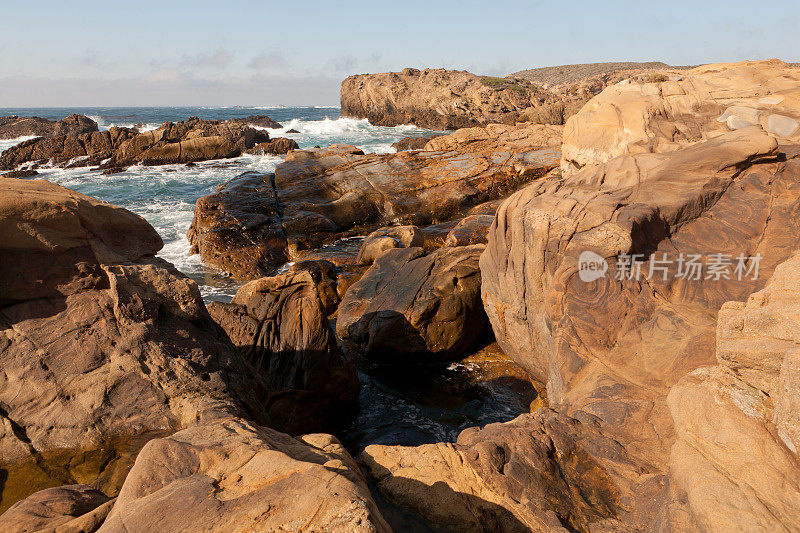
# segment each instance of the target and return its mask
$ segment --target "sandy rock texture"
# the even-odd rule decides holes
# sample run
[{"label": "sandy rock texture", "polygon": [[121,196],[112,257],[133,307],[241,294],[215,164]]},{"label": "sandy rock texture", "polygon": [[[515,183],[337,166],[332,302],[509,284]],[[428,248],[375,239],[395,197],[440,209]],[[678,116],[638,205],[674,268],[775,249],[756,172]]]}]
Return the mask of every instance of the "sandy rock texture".
[{"label": "sandy rock texture", "polygon": [[704,65],[690,70],[672,72],[653,81],[631,79],[612,85],[590,101],[574,116],[567,121],[564,131],[561,168],[566,175],[586,166],[604,163],[619,155],[649,152],[661,153],[678,149],[692,143],[713,138],[733,130],[757,126],[786,144],[800,142],[800,69],[777,60]]}]

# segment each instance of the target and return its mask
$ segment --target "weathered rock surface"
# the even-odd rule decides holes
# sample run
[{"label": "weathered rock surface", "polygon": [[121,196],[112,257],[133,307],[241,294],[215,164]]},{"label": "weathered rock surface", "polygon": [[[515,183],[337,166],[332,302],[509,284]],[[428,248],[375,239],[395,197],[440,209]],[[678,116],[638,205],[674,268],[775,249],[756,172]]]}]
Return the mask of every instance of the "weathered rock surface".
[{"label": "weathered rock surface", "polygon": [[341,115],[368,119],[372,124],[386,126],[409,124],[436,130],[447,130],[496,123],[513,124],[520,112],[531,105],[532,99],[536,97],[537,88],[528,82],[478,76],[465,71],[452,71],[441,69],[419,69],[407,68],[401,72],[350,76],[341,83]]},{"label": "weathered rock surface", "polygon": [[283,127],[280,123],[266,115],[252,115],[247,117],[228,119],[226,122],[240,124],[246,126],[254,126],[273,129],[279,129]]},{"label": "weathered rock surface", "polygon": [[429,140],[438,136],[439,135],[431,135],[433,136],[419,137],[406,137],[392,144],[392,147],[398,152],[412,150],[419,150],[423,149]]},{"label": "weathered rock surface", "polygon": [[634,79],[610,86],[584,106],[565,126],[561,168],[566,175],[585,166],[600,164],[622,154],[671,151],[701,140],[710,139],[729,131],[757,125],[783,142],[800,142],[800,69],[776,60],[707,65],[657,78]]},{"label": "weathered rock surface", "polygon": [[3,508],[37,490],[51,486],[101,480],[102,488],[117,489],[130,450],[143,435],[167,432],[222,415],[243,414],[267,423],[259,397],[265,395],[263,382],[244,361],[219,327],[210,319],[195,283],[177,272],[171,265],[154,257],[163,242],[152,227],[135,214],[44,181],[0,178],[0,321],[0,463],[5,472],[1,504]]},{"label": "weathered rock surface", "polygon": [[444,246],[463,246],[475,244],[486,244],[488,241],[488,234],[491,226],[494,220],[494,215],[485,214],[481,215],[469,215],[461,220],[446,236]]},{"label": "weathered rock surface", "polygon": [[358,253],[357,262],[363,265],[372,264],[375,260],[384,255],[387,251],[398,248],[423,247],[425,240],[425,235],[419,227],[415,226],[393,226],[379,229],[369,234],[364,240]]},{"label": "weathered rock surface", "polygon": [[[796,211],[800,192],[800,163],[796,146],[781,146],[760,128],[747,128],[663,154],[645,153],[622,156],[564,178],[545,178],[512,195],[500,208],[481,262],[483,301],[498,341],[506,353],[546,387],[549,406],[576,419],[581,412],[597,417],[600,432],[622,444],[625,458],[646,472],[648,481],[634,482],[620,516],[624,523],[642,524],[656,520],[665,529],[686,529],[698,515],[686,512],[683,489],[668,480],[669,456],[676,433],[666,403],[667,392],[685,373],[714,362],[714,335],[716,312],[725,301],[744,298],[761,287],[777,265],[798,247]],[[675,277],[680,257],[700,253],[706,270],[717,253],[729,258],[728,277],[692,279]],[[588,249],[608,262],[606,276],[584,283],[578,275],[578,256]],[[616,261],[625,254],[642,254],[641,279],[631,279]],[[761,256],[758,280],[745,272],[740,281],[735,270],[739,256]],[[657,267],[671,264],[666,280]],[[665,264],[647,260],[652,251]]]},{"label": "weathered rock surface", "polygon": [[311,430],[332,429],[346,419],[356,406],[359,384],[354,362],[343,357],[326,316],[335,310],[338,302],[333,266],[323,272],[323,265],[316,264],[281,275],[252,281],[240,288],[230,303],[211,302],[209,313],[222,327],[247,361],[266,378],[269,390],[265,403],[271,422],[286,431],[295,434]]},{"label": "weathered rock surface", "polygon": [[486,331],[487,322],[480,298],[480,274],[477,262],[484,246],[475,246],[446,248],[427,254],[420,248],[402,248],[388,251],[367,270],[361,279],[349,288],[339,307],[336,333],[343,339],[354,342],[367,357],[401,362],[405,359],[426,358],[448,359],[459,356]]},{"label": "weathered rock surface", "polygon": [[[191,117],[185,121],[173,123],[167,122],[158,129],[141,133],[134,129],[113,127],[106,131],[98,131],[95,122],[93,131],[66,133],[37,138],[22,142],[0,154],[0,169],[12,170],[23,164],[41,165],[51,162],[55,165],[68,167],[98,165],[108,168],[139,163],[150,165],[170,164],[236,157],[260,143],[269,142],[269,135],[264,131],[255,129],[237,122],[205,120]],[[276,139],[277,142],[267,147],[276,150],[292,145],[292,141]]]},{"label": "weathered rock surface", "polygon": [[800,347],[800,256],[796,255],[778,266],[764,289],[751,295],[746,302],[728,302],[720,309],[717,331],[717,366],[700,368],[683,377],[669,392],[668,403],[676,428],[677,440],[671,450],[670,477],[687,494],[688,506],[702,528],[708,531],[784,531],[797,529],[797,510],[800,506],[800,459],[797,454],[800,434],[800,383],[798,369]]},{"label": "weathered rock surface", "polygon": [[5,532],[16,532],[93,533],[99,528],[110,511],[114,501],[103,493],[87,485],[69,485],[42,490],[16,503],[0,516],[0,524]]},{"label": "weathered rock surface", "polygon": [[53,121],[38,117],[21,117],[14,115],[0,118],[0,139],[11,139],[28,136],[49,137],[64,135],[77,135],[95,132],[98,128],[96,122],[83,115],[72,114],[58,121]]},{"label": "weathered rock surface", "polygon": [[220,187],[217,193],[198,200],[189,238],[205,262],[241,279],[252,279],[271,274],[274,268],[342,235],[364,234],[378,226],[393,224],[427,225],[464,216],[475,205],[506,196],[526,182],[539,177],[556,167],[560,156],[557,149],[547,147],[559,143],[558,130],[541,131],[547,125],[504,130],[504,136],[516,138],[514,143],[489,139],[487,134],[481,134],[481,141],[464,145],[449,143],[440,151],[406,152],[395,154],[364,154],[354,147],[335,145],[325,149],[297,150],[288,154],[284,163],[278,165],[274,175],[245,174]]},{"label": "weathered rock surface", "polygon": [[246,153],[258,155],[263,155],[267,154],[276,155],[284,155],[292,150],[299,149],[299,146],[295,140],[287,138],[275,138],[268,141],[259,143],[252,148],[248,149]]},{"label": "weathered rock surface", "polygon": [[630,485],[649,476],[624,459],[623,448],[619,443],[599,433],[597,421],[583,413],[580,420],[560,415],[545,407],[533,414],[522,415],[511,422],[467,429],[460,434],[456,443],[438,443],[414,447],[371,445],[366,448],[359,459],[384,496],[397,505],[417,511],[437,526],[465,532],[500,531],[591,531],[636,530],[637,524],[623,525],[619,519],[631,498]]},{"label": "weathered rock surface", "polygon": [[390,532],[372,499],[357,465],[337,440],[330,435],[316,434],[293,438],[270,429],[253,425],[240,419],[226,419],[216,423],[195,426],[168,437],[152,440],[143,448],[124,484],[110,514],[99,531],[103,533],[194,530],[201,525],[204,532],[283,531]]}]

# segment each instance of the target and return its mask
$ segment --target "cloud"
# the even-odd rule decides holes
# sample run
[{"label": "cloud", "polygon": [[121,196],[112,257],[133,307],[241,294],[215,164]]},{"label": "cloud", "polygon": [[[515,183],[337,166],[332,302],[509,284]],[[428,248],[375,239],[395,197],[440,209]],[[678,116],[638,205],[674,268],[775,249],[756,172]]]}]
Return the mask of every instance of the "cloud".
[{"label": "cloud", "polygon": [[358,59],[353,56],[339,56],[329,60],[326,64],[328,70],[339,73],[339,72],[348,73],[357,69],[359,63]]},{"label": "cloud", "polygon": [[160,69],[143,78],[52,78],[25,76],[10,76],[0,78],[0,102],[9,107],[49,106],[102,107],[125,106],[147,106],[282,105],[293,106],[338,104],[341,78],[332,76],[264,76],[238,77],[228,76],[220,78],[196,77],[190,73],[178,70]]},{"label": "cloud", "polygon": [[214,51],[199,52],[193,55],[188,55],[184,54],[181,59],[180,64],[183,67],[193,67],[200,68],[221,69],[226,67],[231,63],[233,56],[231,52],[223,49],[219,49]]},{"label": "cloud", "polygon": [[78,65],[98,69],[105,69],[109,67],[109,63],[105,60],[101,59],[101,55],[95,50],[86,50],[86,52],[74,62]]},{"label": "cloud", "polygon": [[288,62],[282,50],[276,48],[269,52],[263,52],[252,58],[248,65],[250,68],[262,70],[277,70],[286,68],[288,66]]}]

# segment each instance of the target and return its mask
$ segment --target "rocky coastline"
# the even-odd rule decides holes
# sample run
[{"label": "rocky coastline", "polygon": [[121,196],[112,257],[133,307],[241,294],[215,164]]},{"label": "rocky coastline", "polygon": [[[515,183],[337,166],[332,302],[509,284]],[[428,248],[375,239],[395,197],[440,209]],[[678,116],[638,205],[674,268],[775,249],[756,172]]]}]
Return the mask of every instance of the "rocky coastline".
[{"label": "rocky coastline", "polygon": [[[42,180],[0,177],[0,527],[9,531],[401,531],[404,517],[430,531],[796,531],[800,506],[800,132],[800,68],[775,60],[682,67],[628,64],[581,70],[560,85],[550,71],[493,80],[462,72],[428,69],[349,77],[342,85],[342,113],[387,125],[411,123],[451,133],[401,142],[392,154],[370,154],[347,144],[303,149],[248,126],[274,127],[267,116],[226,122],[191,119],[142,133],[124,127],[102,131],[76,114],[56,123],[37,119],[0,119],[0,131],[9,136],[38,135],[0,154],[2,169],[21,170],[43,164],[118,167],[188,162],[233,157],[252,150],[287,154],[273,172],[243,172],[197,201],[188,239],[204,263],[243,283],[230,302],[204,302],[196,283],[157,255],[164,243],[150,224],[130,211]],[[487,355],[487,344],[504,358],[492,380],[512,377],[536,392],[526,413],[462,431],[456,440],[410,445],[372,443],[349,451],[337,436],[359,410],[360,373],[366,365],[425,374],[435,364],[464,364]]]}]

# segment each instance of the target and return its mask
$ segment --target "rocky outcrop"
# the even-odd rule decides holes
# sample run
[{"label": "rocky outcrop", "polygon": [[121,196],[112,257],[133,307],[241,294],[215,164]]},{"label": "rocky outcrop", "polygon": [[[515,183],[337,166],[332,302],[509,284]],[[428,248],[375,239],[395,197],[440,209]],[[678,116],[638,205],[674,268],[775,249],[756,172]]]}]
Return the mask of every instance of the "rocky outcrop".
[{"label": "rocky outcrop", "polygon": [[136,214],[43,181],[0,178],[0,256],[15,259],[0,262],[0,459],[5,474],[0,503],[3,508],[37,490],[55,485],[92,482],[113,494],[139,446],[151,436],[221,416],[245,415],[267,423],[260,397],[265,396],[266,383],[243,361],[221,329],[210,319],[195,283],[177,272],[171,265],[154,257],[163,244],[154,229]]},{"label": "rocky outcrop", "polygon": [[340,304],[336,328],[340,337],[356,344],[368,358],[397,362],[414,359],[434,359],[445,360],[459,356],[485,333],[487,324],[480,298],[480,273],[478,269],[478,258],[484,246],[448,247],[426,255],[422,248],[404,248],[387,251],[364,274],[362,278],[348,289]]},{"label": "rocky outcrop", "polygon": [[[277,166],[274,175],[245,174],[221,186],[216,193],[198,200],[188,237],[205,262],[241,279],[252,279],[271,274],[278,265],[301,258],[308,251],[343,235],[364,234],[377,227],[390,224],[425,225],[461,217],[475,205],[506,196],[526,182],[542,176],[558,165],[559,151],[549,147],[558,142],[558,131],[546,126],[535,126],[503,129],[499,142],[481,133],[481,141],[444,144],[441,150],[366,155],[354,147],[335,145],[325,149],[297,150],[288,154],[285,162]],[[505,143],[513,136],[515,143]],[[443,142],[441,137],[430,142]]]},{"label": "rocky outcrop", "polygon": [[401,72],[350,76],[341,83],[341,115],[368,119],[372,124],[384,126],[411,124],[434,130],[447,130],[496,123],[514,124],[520,113],[540,98],[537,87],[524,80],[510,80],[480,76],[464,71],[452,71],[441,69],[419,69],[407,68]]},{"label": "rocky outcrop", "polygon": [[373,532],[391,531],[374,504],[361,473],[351,457],[333,436],[319,434],[302,436],[296,439],[267,428],[256,426],[240,419],[228,419],[216,423],[195,426],[168,437],[152,440],[143,448],[124,484],[111,512],[100,529],[101,533],[193,530],[199,527],[208,532],[288,531]]},{"label": "rocky outcrop", "polygon": [[266,377],[269,393],[264,401],[271,423],[293,434],[335,428],[342,423],[355,408],[359,386],[354,361],[345,358],[339,349],[327,318],[335,310],[338,298],[333,265],[323,271],[324,265],[313,265],[274,277],[255,280],[241,287],[230,303],[211,302],[209,313],[224,329],[233,343],[252,367]]},{"label": "rocky outcrop", "polygon": [[299,149],[299,146],[295,140],[287,138],[274,138],[274,139],[256,144],[253,148],[248,149],[245,153],[257,155],[264,155],[268,154],[275,155],[284,155],[293,150]]},{"label": "rocky outcrop", "polygon": [[150,165],[173,164],[236,157],[259,144],[259,153],[279,153],[297,146],[295,142],[287,139],[276,139],[271,141],[267,133],[235,121],[201,120],[194,116],[184,121],[174,123],[166,122],[158,129],[141,133],[135,129],[113,127],[106,131],[97,131],[95,123],[93,131],[78,133],[64,133],[29,140],[12,147],[0,154],[0,169],[12,170],[22,165],[37,165],[50,164],[70,167],[99,165],[103,168],[122,167],[139,163]]},{"label": "rocky outcrop", "polygon": [[14,532],[39,532],[50,531],[62,533],[80,532],[85,533],[93,533],[100,527],[113,506],[114,501],[103,493],[86,485],[68,485],[42,490],[16,503],[0,516],[0,523],[5,531]]},{"label": "rocky outcrop", "polygon": [[619,155],[647,152],[660,153],[679,149],[697,141],[711,139],[730,131],[756,125],[785,143],[800,142],[800,68],[790,66],[778,60],[707,65],[657,78],[632,79],[609,87],[593,99],[577,114],[568,121],[565,127],[561,168],[564,173],[571,173],[588,165],[602,164]]},{"label": "rocky outcrop", "polygon": [[281,129],[283,126],[278,122],[266,115],[252,115],[247,117],[228,119],[226,122],[243,125],[244,126],[254,126],[262,128]]},{"label": "rocky outcrop", "polygon": [[364,240],[358,253],[356,261],[360,264],[365,265],[371,264],[380,257],[384,255],[387,251],[398,248],[421,247],[425,244],[425,235],[419,227],[415,226],[393,226],[391,227],[381,228],[369,234]]},{"label": "rocky outcrop", "polygon": [[728,302],[720,308],[717,331],[717,366],[700,368],[683,377],[669,392],[668,404],[675,424],[677,439],[671,450],[670,479],[687,494],[687,506],[705,531],[755,530],[782,531],[797,528],[796,511],[800,505],[800,461],[797,454],[800,443],[800,356],[800,283],[800,256],[795,255],[778,267],[764,289],[751,295],[746,302]]},{"label": "rocky outcrop", "polygon": [[438,136],[437,135],[426,137],[406,137],[392,144],[392,147],[398,152],[412,150],[419,150],[423,149],[429,140]]},{"label": "rocky outcrop", "polygon": [[83,115],[73,114],[58,121],[53,121],[38,117],[20,117],[16,115],[0,117],[0,139],[13,139],[26,136],[47,137],[53,137],[65,135],[79,135],[98,131],[97,123]]},{"label": "rocky outcrop", "polygon": [[622,445],[598,432],[598,424],[591,416],[584,414],[579,421],[543,407],[535,413],[522,415],[511,422],[464,430],[455,443],[438,443],[413,447],[372,445],[367,447],[359,458],[369,476],[374,479],[380,492],[395,505],[415,510],[435,525],[450,530],[470,532],[495,531],[624,531],[647,527],[647,522],[623,524],[619,519],[631,498],[630,486],[649,477],[624,459]]}]

